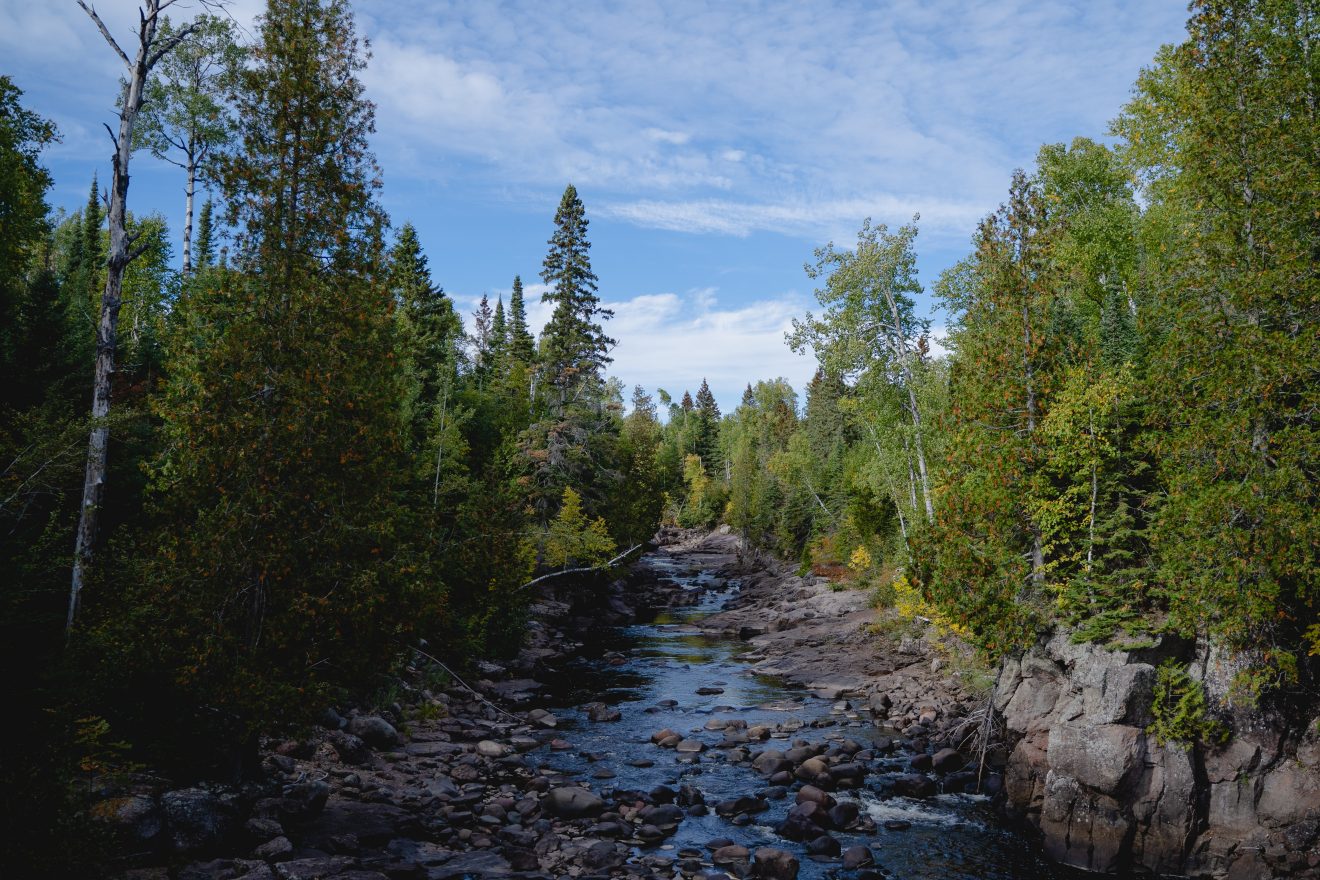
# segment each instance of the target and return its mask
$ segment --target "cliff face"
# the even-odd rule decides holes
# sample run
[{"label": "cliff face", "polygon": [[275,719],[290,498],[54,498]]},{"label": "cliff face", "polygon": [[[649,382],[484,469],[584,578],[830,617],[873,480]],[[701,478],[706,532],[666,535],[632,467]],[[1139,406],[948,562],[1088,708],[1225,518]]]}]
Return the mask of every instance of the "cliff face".
[{"label": "cliff face", "polygon": [[[1220,878],[1320,877],[1320,733],[1316,719],[1291,729],[1282,719],[1258,713],[1233,718],[1234,737],[1221,747],[1161,745],[1148,732],[1156,671],[1149,655],[1117,652],[1091,645],[1074,645],[1062,633],[1002,669],[996,692],[996,707],[1003,715],[1011,749],[1005,774],[1004,805],[1009,814],[1038,828],[1047,854],[1060,862],[1098,872],[1138,871]],[[1193,665],[1212,699],[1221,695],[1227,676],[1224,658],[1202,651]]]}]

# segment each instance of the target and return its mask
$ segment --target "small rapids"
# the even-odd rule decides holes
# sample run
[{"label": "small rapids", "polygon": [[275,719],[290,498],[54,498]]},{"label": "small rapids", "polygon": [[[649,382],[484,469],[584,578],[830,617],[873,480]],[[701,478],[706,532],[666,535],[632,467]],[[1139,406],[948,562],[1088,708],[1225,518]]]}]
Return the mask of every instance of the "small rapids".
[{"label": "small rapids", "polygon": [[[819,742],[848,738],[864,745],[898,736],[896,732],[772,678],[756,675],[740,657],[749,651],[742,641],[702,633],[693,623],[720,610],[739,588],[678,557],[652,554],[639,563],[699,596],[693,605],[665,610],[650,622],[603,630],[547,696],[547,705],[571,732],[575,749],[546,756],[546,766],[590,780],[594,788],[649,791],[659,786],[695,785],[713,810],[706,815],[685,817],[676,834],[658,845],[638,850],[677,857],[682,850],[699,850],[708,862],[707,842],[724,837],[750,848],[773,846],[794,852],[801,861],[801,878],[848,877],[838,859],[806,856],[805,845],[781,838],[774,830],[793,804],[793,790],[742,826],[714,814],[715,803],[763,791],[769,784],[746,764],[730,764],[721,751],[709,749],[721,740],[722,732],[704,727],[712,719],[730,718],[779,728],[768,742],[747,744],[753,752],[768,748],[787,749],[795,739]],[[845,850],[858,844],[870,847],[882,874],[906,880],[1073,880],[1090,875],[1050,864],[1025,839],[1003,826],[984,796],[948,793],[921,800],[883,795],[883,782],[908,772],[909,753],[897,751],[871,761],[864,788],[833,793],[838,800],[856,800],[877,826],[875,833],[831,832]],[[652,733],[667,728],[704,742],[708,748],[695,763],[651,743]],[[592,723],[581,706],[602,701],[621,711],[620,722]]]}]

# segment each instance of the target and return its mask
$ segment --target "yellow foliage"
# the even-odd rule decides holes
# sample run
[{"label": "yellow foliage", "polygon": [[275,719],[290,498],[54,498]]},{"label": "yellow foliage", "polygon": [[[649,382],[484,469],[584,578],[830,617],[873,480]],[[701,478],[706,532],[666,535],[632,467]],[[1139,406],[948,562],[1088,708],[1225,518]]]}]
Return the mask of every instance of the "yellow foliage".
[{"label": "yellow foliage", "polygon": [[962,638],[970,637],[970,631],[964,626],[950,619],[924,598],[916,587],[903,575],[899,575],[892,584],[895,596],[894,609],[901,618],[910,619],[914,618],[928,621],[941,633],[952,633]]},{"label": "yellow foliage", "polygon": [[849,569],[856,573],[861,574],[870,568],[873,562],[872,556],[865,547],[860,545],[851,553],[848,565]]}]

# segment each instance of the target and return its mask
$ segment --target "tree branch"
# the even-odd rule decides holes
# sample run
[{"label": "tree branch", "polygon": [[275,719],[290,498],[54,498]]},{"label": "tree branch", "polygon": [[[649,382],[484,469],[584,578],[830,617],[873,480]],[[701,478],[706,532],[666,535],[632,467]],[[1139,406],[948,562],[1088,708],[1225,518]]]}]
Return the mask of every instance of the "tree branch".
[{"label": "tree branch", "polygon": [[196,30],[196,24],[189,24],[181,29],[173,36],[163,42],[158,50],[150,56],[147,62],[148,69],[152,69],[160,59],[171,51],[181,42],[189,36]]},{"label": "tree branch", "polygon": [[124,63],[125,67],[131,70],[132,64],[129,58],[119,45],[94,9],[90,7],[82,0],[77,0],[78,4],[91,18],[98,27],[103,36]]},{"label": "tree branch", "polygon": [[603,565],[574,568],[549,573],[536,578],[518,588],[519,592],[549,580],[568,575],[594,572],[608,570],[622,561],[644,545],[639,543],[634,545],[630,548]]}]

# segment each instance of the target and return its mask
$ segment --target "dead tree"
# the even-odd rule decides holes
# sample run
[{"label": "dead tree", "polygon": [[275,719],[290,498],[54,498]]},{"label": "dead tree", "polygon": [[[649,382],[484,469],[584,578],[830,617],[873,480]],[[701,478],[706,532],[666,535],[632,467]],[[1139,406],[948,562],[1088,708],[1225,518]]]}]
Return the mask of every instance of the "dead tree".
[{"label": "dead tree", "polygon": [[77,0],[121,61],[126,74],[121,93],[118,132],[106,127],[114,144],[108,211],[109,246],[106,281],[102,296],[96,338],[96,351],[90,433],[82,499],[74,555],[65,634],[72,629],[80,604],[82,589],[93,557],[98,525],[98,512],[104,496],[112,383],[115,366],[118,318],[122,302],[122,283],[126,267],[147,248],[135,243],[140,232],[130,235],[126,227],[126,201],[129,184],[129,163],[133,148],[133,135],[149,75],[156,64],[192,32],[192,25],[181,27],[166,39],[157,40],[162,12],[177,0],[146,0],[139,9],[138,44],[132,58],[121,47],[92,6],[82,0]]}]

